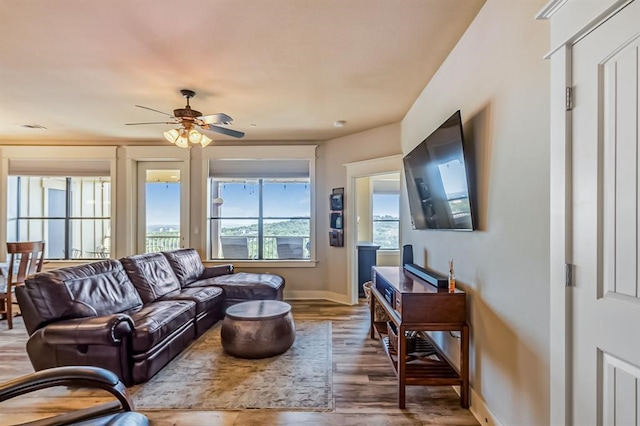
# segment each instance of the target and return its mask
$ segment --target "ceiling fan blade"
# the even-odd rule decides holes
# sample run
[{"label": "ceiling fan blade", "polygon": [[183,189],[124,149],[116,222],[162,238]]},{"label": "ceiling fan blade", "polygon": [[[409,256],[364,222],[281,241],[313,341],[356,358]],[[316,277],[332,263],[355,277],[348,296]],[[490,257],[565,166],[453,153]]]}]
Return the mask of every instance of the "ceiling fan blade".
[{"label": "ceiling fan blade", "polygon": [[153,111],[170,117],[174,117],[174,116],[165,112],[160,111],[149,107],[138,105],[134,105],[137,107]]},{"label": "ceiling fan blade", "polygon": [[148,122],[130,123],[125,123],[125,125],[140,125],[159,124],[181,124],[177,121],[173,121],[175,122]]},{"label": "ceiling fan blade", "polygon": [[210,131],[230,136],[237,138],[241,138],[244,137],[245,133],[243,132],[223,127],[221,127],[211,124],[207,124],[209,125],[202,126],[202,128]]},{"label": "ceiling fan blade", "polygon": [[222,113],[218,113],[216,114],[206,115],[198,117],[197,118],[202,121],[206,124],[229,124],[234,120],[226,114]]}]

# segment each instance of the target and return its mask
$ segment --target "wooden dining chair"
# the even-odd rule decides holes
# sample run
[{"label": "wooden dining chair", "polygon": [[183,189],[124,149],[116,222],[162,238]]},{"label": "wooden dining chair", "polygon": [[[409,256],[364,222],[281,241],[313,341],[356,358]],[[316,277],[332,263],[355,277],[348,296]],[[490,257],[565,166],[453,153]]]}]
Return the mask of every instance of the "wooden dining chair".
[{"label": "wooden dining chair", "polygon": [[41,241],[33,242],[7,242],[7,253],[10,254],[6,280],[6,286],[0,289],[0,312],[7,320],[9,329],[13,329],[13,314],[12,310],[13,298],[13,287],[24,284],[26,277],[37,272],[41,271],[43,263],[45,243]]}]

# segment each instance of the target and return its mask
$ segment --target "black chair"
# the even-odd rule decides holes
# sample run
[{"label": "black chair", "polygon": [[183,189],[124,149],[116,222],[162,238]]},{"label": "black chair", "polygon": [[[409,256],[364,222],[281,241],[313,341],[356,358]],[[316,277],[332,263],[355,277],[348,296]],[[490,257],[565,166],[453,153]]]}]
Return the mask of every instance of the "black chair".
[{"label": "black chair", "polygon": [[249,259],[248,237],[225,236],[221,236],[220,239],[221,240],[223,259]]},{"label": "black chair", "polygon": [[124,385],[114,373],[108,370],[96,367],[82,366],[65,366],[46,369],[17,378],[4,383],[0,384],[0,402],[22,395],[39,390],[56,386],[60,386],[103,389],[112,394],[118,400],[31,422],[27,425],[34,426],[70,425],[97,426],[103,425],[118,426],[141,426],[148,425],[147,417],[135,411],[131,400]]},{"label": "black chair", "polygon": [[277,250],[277,254],[279,259],[300,259],[304,258],[303,237],[276,237]]}]

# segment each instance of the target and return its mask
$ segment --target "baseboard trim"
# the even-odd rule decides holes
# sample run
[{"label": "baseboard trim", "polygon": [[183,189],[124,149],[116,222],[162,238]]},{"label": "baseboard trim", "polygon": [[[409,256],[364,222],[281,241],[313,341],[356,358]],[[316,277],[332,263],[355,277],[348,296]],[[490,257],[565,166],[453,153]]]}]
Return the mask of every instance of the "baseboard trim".
[{"label": "baseboard trim", "polygon": [[284,296],[286,300],[327,300],[346,305],[351,305],[350,301],[347,295],[326,291],[295,291],[297,290],[289,291],[285,290]]},{"label": "baseboard trim", "polygon": [[[471,401],[469,409],[472,414],[481,425],[492,426],[504,426],[491,411],[482,397],[470,386],[470,399]],[[460,391],[458,386],[452,386],[455,392],[459,395]]]}]

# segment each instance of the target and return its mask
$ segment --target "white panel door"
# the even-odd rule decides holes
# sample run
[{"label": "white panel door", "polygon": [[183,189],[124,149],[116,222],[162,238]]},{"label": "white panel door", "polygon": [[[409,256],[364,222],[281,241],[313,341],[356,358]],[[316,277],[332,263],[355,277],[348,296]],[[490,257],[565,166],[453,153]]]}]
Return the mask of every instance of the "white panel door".
[{"label": "white panel door", "polygon": [[574,92],[574,103],[572,127],[573,197],[573,224],[572,239],[575,269],[571,347],[573,404],[572,414],[575,425],[613,424],[618,425],[640,425],[640,289],[639,285],[640,225],[640,152],[638,148],[639,100],[640,1],[635,1],[576,43],[572,51],[572,77]]}]

